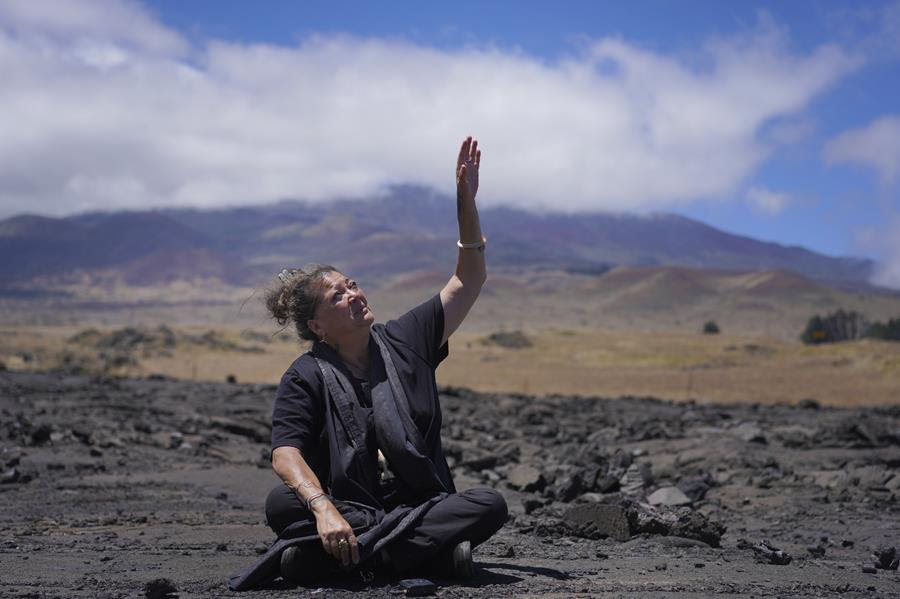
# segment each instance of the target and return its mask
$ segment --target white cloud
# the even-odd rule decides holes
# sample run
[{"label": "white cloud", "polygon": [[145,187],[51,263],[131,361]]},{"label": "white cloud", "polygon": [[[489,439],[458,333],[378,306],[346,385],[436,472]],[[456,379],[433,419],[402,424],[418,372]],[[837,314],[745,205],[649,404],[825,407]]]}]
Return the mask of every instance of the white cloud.
[{"label": "white cloud", "polygon": [[158,23],[152,15],[134,0],[4,0],[0,5],[0,23],[3,29],[34,39],[49,38],[58,43],[73,44],[74,53],[98,53],[105,48],[115,53],[121,52],[112,43],[133,47],[145,52],[180,53],[188,48],[181,36]]},{"label": "white cloud", "polygon": [[778,192],[759,187],[752,187],[745,193],[745,199],[755,208],[760,211],[773,216],[780,214],[791,201],[790,195],[782,192]]},{"label": "white cloud", "polygon": [[829,6],[823,11],[832,29],[854,48],[855,52],[866,56],[869,61],[877,62],[884,61],[894,61],[900,58],[900,1],[894,0],[877,3],[848,3],[844,6]]},{"label": "white cloud", "polygon": [[872,168],[878,172],[883,181],[891,183],[900,172],[900,115],[888,115],[877,119],[863,127],[847,131],[828,142],[824,151],[825,160],[829,163],[849,163]]},{"label": "white cloud", "polygon": [[900,217],[895,216],[885,219],[884,225],[877,227],[871,227],[857,232],[857,241],[862,247],[878,256],[878,260],[872,280],[873,283],[895,289],[900,289]]},{"label": "white cloud", "polygon": [[286,197],[317,198],[370,194],[393,182],[419,183],[450,190],[456,145],[465,133],[477,134],[484,150],[481,200],[560,209],[650,210],[700,198],[717,199],[733,193],[771,152],[775,142],[761,133],[768,123],[799,116],[809,102],[858,63],[835,46],[823,46],[807,55],[791,53],[781,32],[763,22],[756,33],[707,42],[692,60],[671,58],[616,39],[598,39],[578,55],[551,64],[513,51],[480,47],[451,52],[398,41],[344,37],[314,37],[295,47],[214,42],[193,49],[137,3],[113,1],[40,3],[18,0],[0,3],[0,216],[22,211],[64,213],[91,208],[145,207],[172,204],[204,206],[266,202]]}]

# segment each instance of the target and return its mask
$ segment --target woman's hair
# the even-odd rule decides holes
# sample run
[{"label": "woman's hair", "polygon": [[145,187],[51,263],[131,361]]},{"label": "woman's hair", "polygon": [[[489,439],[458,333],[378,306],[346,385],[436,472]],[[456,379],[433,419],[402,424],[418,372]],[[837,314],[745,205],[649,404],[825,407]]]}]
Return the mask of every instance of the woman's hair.
[{"label": "woman's hair", "polygon": [[323,278],[326,274],[338,271],[333,266],[320,264],[312,264],[303,268],[287,269],[278,274],[279,284],[266,292],[265,299],[266,306],[272,318],[276,320],[280,326],[287,326],[292,320],[301,339],[317,341],[318,337],[308,328],[307,321],[313,318],[319,301]]}]

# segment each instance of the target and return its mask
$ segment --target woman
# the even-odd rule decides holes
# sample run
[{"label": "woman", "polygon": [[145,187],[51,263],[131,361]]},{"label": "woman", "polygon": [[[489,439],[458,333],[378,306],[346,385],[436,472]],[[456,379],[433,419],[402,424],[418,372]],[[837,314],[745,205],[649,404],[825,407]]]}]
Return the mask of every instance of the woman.
[{"label": "woman", "polygon": [[271,491],[266,504],[267,521],[280,538],[258,566],[264,570],[232,579],[232,588],[245,588],[271,575],[276,556],[282,577],[297,582],[307,582],[339,567],[349,571],[363,563],[366,569],[386,563],[399,572],[422,568],[445,577],[467,578],[472,575],[471,547],[487,539],[504,524],[508,510],[502,496],[491,488],[471,489],[457,494],[440,445],[441,414],[433,371],[447,354],[447,340],[460,325],[477,298],[486,277],[483,239],[475,203],[481,154],[471,136],[461,144],[456,170],[459,249],[456,271],[438,295],[386,325],[376,324],[365,295],[355,281],[327,265],[281,272],[281,286],[267,295],[267,306],[281,325],[293,322],[301,338],[314,341],[311,350],[296,360],[281,379],[273,413],[272,465],[284,484]]}]

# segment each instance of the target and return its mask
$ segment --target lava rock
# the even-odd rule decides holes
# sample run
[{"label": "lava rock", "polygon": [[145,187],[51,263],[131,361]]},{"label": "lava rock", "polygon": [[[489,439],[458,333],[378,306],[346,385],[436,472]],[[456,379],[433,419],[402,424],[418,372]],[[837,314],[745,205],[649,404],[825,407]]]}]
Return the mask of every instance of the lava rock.
[{"label": "lava rock", "polygon": [[523,501],[524,510],[526,514],[530,514],[536,510],[544,506],[544,501],[540,499],[532,498],[528,498]]},{"label": "lava rock", "polygon": [[821,545],[815,545],[813,546],[808,546],[807,549],[811,556],[816,557],[824,557],[826,552],[825,546]]},{"label": "lava rock", "polygon": [[50,441],[53,430],[51,425],[47,424],[43,424],[35,428],[31,433],[31,441],[33,445],[39,446],[45,444]]},{"label": "lava rock", "polygon": [[650,505],[663,505],[672,507],[677,506],[687,505],[691,503],[691,499],[676,487],[671,486],[669,487],[663,487],[655,491],[648,496],[647,500]]},{"label": "lava rock", "polygon": [[878,549],[873,556],[875,559],[875,567],[879,569],[888,570],[897,570],[900,563],[900,559],[896,550],[893,546],[889,547],[883,547]]},{"label": "lava rock", "polygon": [[753,545],[744,539],[739,539],[738,546],[739,549],[751,549],[757,561],[777,565],[786,565],[791,563],[792,559],[791,555],[773,546],[768,540],[764,540],[757,544]]},{"label": "lava rock", "polygon": [[631,533],[626,510],[619,506],[594,503],[575,505],[568,509],[563,516],[563,520],[577,536],[594,539],[599,538],[610,537],[618,541],[626,541],[630,539]]},{"label": "lava rock", "polygon": [[566,479],[556,487],[555,494],[557,499],[566,503],[570,502],[587,490],[580,473],[577,473]]},{"label": "lava rock", "polygon": [[31,472],[23,471],[18,468],[14,467],[0,473],[0,484],[25,484],[31,482],[36,475]]},{"label": "lava rock", "polygon": [[172,599],[177,597],[178,591],[173,582],[168,579],[163,578],[159,578],[146,583],[144,586],[144,591],[146,599]]},{"label": "lava rock", "polygon": [[731,433],[743,441],[748,442],[762,444],[767,444],[767,440],[760,427],[754,423],[746,422],[731,429]]},{"label": "lava rock", "polygon": [[697,478],[684,479],[677,484],[677,488],[689,498],[691,503],[695,503],[704,499],[708,490],[714,486],[715,482],[712,476],[708,472]]},{"label": "lava rock", "polygon": [[722,536],[727,529],[723,524],[710,520],[706,516],[687,507],[678,508],[674,510],[663,506],[656,507],[635,502],[627,502],[627,514],[633,534],[644,533],[653,535],[674,536],[700,541],[712,547],[719,547]]},{"label": "lava rock", "polygon": [[507,482],[512,488],[526,492],[541,492],[546,486],[546,480],[540,471],[530,465],[516,465],[507,472]]},{"label": "lava rock", "polygon": [[645,464],[631,464],[619,480],[620,488],[623,494],[632,496],[641,494],[646,486],[652,483],[652,476],[649,465]]}]

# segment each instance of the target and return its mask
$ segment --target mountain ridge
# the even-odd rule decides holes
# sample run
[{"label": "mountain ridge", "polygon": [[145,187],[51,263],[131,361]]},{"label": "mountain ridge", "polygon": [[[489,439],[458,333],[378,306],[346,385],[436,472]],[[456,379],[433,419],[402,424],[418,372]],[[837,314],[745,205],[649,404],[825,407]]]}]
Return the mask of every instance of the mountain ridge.
[{"label": "mountain ridge", "polygon": [[[286,266],[325,260],[340,268],[374,278],[407,271],[443,269],[454,260],[456,233],[455,200],[429,189],[400,185],[381,198],[362,200],[339,200],[327,205],[288,200],[274,204],[205,210],[178,208],[132,212],[96,212],[56,218],[22,214],[0,221],[0,254],[13,257],[0,266],[0,286],[15,286],[59,272],[139,269],[141,276],[128,275],[129,281],[150,283],[201,275],[217,277],[232,284],[255,284]],[[483,228],[489,239],[488,256],[490,268],[561,270],[585,274],[602,273],[615,266],[638,267],[665,266],[734,270],[786,270],[833,285],[866,286],[875,263],[863,258],[825,256],[798,246],[787,246],[729,233],[681,215],[660,213],[650,215],[535,213],[503,206],[481,208]]]}]

